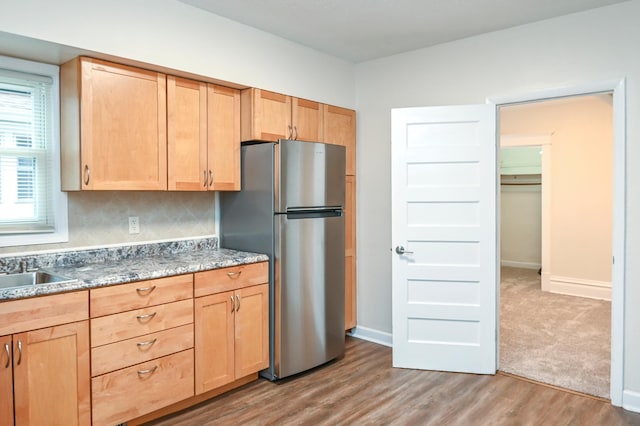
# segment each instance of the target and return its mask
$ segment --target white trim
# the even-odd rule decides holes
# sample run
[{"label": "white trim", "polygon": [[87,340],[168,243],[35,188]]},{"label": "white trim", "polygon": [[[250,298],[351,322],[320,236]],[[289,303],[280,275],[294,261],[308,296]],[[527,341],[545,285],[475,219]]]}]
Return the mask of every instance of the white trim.
[{"label": "white trim", "polygon": [[368,341],[382,345],[392,347],[392,335],[393,334],[361,326],[358,326],[348,334],[353,337]]},{"label": "white trim", "polygon": [[[624,364],[625,316],[624,307],[626,283],[625,276],[626,253],[625,249],[626,231],[626,83],[624,78],[593,83],[586,83],[578,86],[557,88],[515,95],[487,98],[486,103],[498,105],[572,96],[606,92],[613,92],[613,124],[614,132],[613,155],[614,159],[613,174],[613,228],[612,247],[614,262],[612,269],[611,365],[610,393],[612,406],[621,406],[623,402],[624,376]],[[633,403],[633,407],[640,407],[640,404]],[[625,395],[630,392],[625,391]]]},{"label": "white trim", "polygon": [[506,147],[517,147],[540,146],[550,145],[551,141],[552,133],[550,134],[501,134],[499,144],[501,148]]},{"label": "white trim", "polygon": [[622,407],[626,410],[636,412],[640,412],[640,393],[632,391],[624,390],[622,398]]},{"label": "white trim", "polygon": [[547,291],[553,293],[604,300],[611,300],[611,282],[591,280],[569,277],[556,276],[551,275],[548,282],[542,282],[542,291]]},{"label": "white trim", "polygon": [[541,264],[540,263],[530,262],[526,262],[511,260],[502,259],[500,263],[502,265],[501,266],[518,268],[531,269],[537,269],[541,268]]}]

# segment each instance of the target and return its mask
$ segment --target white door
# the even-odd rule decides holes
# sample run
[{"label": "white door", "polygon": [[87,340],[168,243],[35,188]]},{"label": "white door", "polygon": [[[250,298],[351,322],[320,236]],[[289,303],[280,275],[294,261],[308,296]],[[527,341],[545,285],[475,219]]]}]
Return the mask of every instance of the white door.
[{"label": "white door", "polygon": [[392,279],[393,367],[491,374],[496,372],[497,281],[496,134],[495,104],[447,107],[403,108],[392,110]]}]

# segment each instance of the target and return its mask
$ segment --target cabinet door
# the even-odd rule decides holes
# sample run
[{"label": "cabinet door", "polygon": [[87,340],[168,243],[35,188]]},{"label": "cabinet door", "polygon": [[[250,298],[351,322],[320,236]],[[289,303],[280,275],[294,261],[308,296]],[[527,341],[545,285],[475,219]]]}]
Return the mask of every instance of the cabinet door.
[{"label": "cabinet door", "polygon": [[269,366],[268,314],[269,310],[268,297],[268,283],[236,290],[235,333],[235,378],[237,379],[261,370]]},{"label": "cabinet door", "polygon": [[292,137],[291,118],[291,97],[276,93],[254,88],[250,88],[242,91],[241,96],[242,119],[241,120],[241,137],[242,141],[258,140],[271,141],[276,141],[280,139],[288,139]]},{"label": "cabinet door", "polygon": [[304,99],[292,98],[292,123],[294,128],[293,133],[293,137],[298,140],[320,142],[324,141],[323,115],[324,115],[323,105],[317,102],[309,101]]},{"label": "cabinet door", "polygon": [[167,76],[167,105],[168,189],[180,191],[203,191],[207,189],[208,178],[207,163],[207,87],[206,83],[171,76]]},{"label": "cabinet door", "polygon": [[356,234],[355,211],[355,176],[346,176],[345,199],[345,207],[344,211],[345,225],[345,327],[347,330],[356,327],[356,279],[355,246]]},{"label": "cabinet door", "polygon": [[208,84],[208,148],[209,190],[240,190],[240,94],[239,90]]},{"label": "cabinet door", "polygon": [[81,99],[80,103],[81,117],[80,130],[83,177],[82,189],[107,190],[167,190],[166,107],[166,78],[164,74],[87,58],[81,60]]},{"label": "cabinet door", "polygon": [[40,425],[49,424],[72,425],[87,425],[91,423],[90,403],[89,332],[88,321],[83,321],[17,334],[13,338],[13,352],[15,407],[15,425]]},{"label": "cabinet door", "polygon": [[225,292],[195,299],[195,319],[194,323],[195,337],[195,393],[199,394],[221,386],[234,381],[234,317],[233,312],[235,304],[233,292]]},{"label": "cabinet door", "polygon": [[341,145],[346,147],[346,175],[355,175],[356,163],[356,120],[355,111],[348,109],[328,105],[324,105],[324,139],[326,143]]},{"label": "cabinet door", "polygon": [[12,342],[10,334],[9,336],[0,336],[0,421],[0,425],[14,425],[13,413],[14,411],[13,404],[13,374],[11,350],[12,350]]}]

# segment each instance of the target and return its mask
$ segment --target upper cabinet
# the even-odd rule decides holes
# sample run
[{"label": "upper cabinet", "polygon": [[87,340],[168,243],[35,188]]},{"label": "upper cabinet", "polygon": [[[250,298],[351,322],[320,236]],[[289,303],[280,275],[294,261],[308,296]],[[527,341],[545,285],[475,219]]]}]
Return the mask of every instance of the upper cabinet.
[{"label": "upper cabinet", "polygon": [[168,169],[168,190],[190,191],[207,190],[209,179],[207,163],[207,87],[206,83],[176,77],[168,75],[167,82],[167,112],[168,116],[167,125]]},{"label": "upper cabinet", "polygon": [[234,89],[80,56],[61,67],[61,135],[62,189],[66,191],[91,190],[166,190],[185,191],[240,190],[240,90]]},{"label": "upper cabinet", "polygon": [[240,190],[240,90],[209,84],[208,89],[208,145],[209,189],[222,191],[235,190]]},{"label": "upper cabinet", "polygon": [[168,189],[182,191],[233,190],[240,190],[240,94],[238,90],[172,76],[167,76],[168,142]]},{"label": "upper cabinet", "polygon": [[242,91],[242,120],[241,137],[242,141],[258,140],[273,141],[280,139],[293,139],[324,142],[323,107],[320,103],[292,97],[255,88],[249,88]]},{"label": "upper cabinet", "polygon": [[166,75],[160,73],[111,63],[91,58],[79,57],[63,65],[61,69],[61,130],[62,190],[167,190],[167,179]]},{"label": "upper cabinet", "polygon": [[328,105],[324,105],[324,139],[326,143],[341,145],[346,147],[346,175],[354,176],[356,167],[356,114],[354,110]]}]

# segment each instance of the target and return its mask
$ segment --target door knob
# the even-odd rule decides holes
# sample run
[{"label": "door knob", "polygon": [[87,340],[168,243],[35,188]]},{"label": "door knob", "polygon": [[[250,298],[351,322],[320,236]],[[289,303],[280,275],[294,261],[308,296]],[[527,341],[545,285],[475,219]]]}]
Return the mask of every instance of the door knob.
[{"label": "door knob", "polygon": [[396,253],[399,255],[409,254],[413,254],[413,252],[411,251],[406,251],[404,247],[402,246],[397,246],[395,249]]}]

